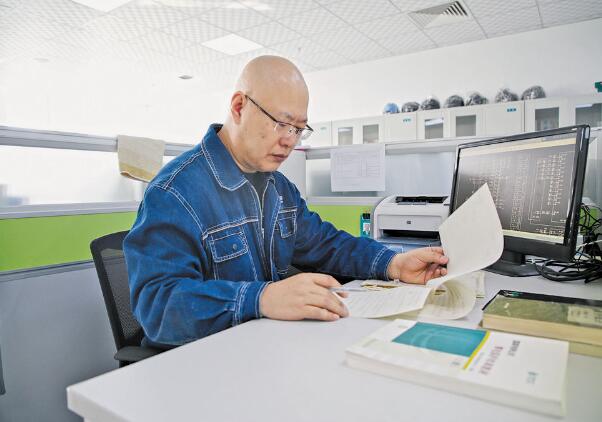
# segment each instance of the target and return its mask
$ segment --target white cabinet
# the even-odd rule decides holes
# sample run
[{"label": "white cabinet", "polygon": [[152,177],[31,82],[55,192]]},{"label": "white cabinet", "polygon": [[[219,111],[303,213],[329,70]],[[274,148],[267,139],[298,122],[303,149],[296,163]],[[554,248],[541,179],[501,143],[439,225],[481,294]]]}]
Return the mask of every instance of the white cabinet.
[{"label": "white cabinet", "polygon": [[450,136],[449,125],[449,114],[447,109],[437,109],[433,110],[422,110],[417,112],[417,129],[418,139],[438,139]]},{"label": "white cabinet", "polygon": [[376,143],[384,139],[384,121],[383,116],[370,117],[344,120],[332,122],[333,145],[340,145],[363,144]]},{"label": "white cabinet", "polygon": [[329,122],[323,122],[311,123],[310,126],[315,130],[305,143],[314,147],[321,146],[330,146],[333,144],[332,139],[332,122],[328,121]]},{"label": "white cabinet", "polygon": [[524,131],[524,101],[499,103],[484,105],[485,115],[485,136],[494,136],[523,133]]},{"label": "white cabinet", "polygon": [[571,125],[568,104],[568,99],[564,98],[541,98],[543,99],[525,100],[524,104],[525,115],[524,119],[525,125],[524,131],[529,132],[556,129],[557,128]]},{"label": "white cabinet", "polygon": [[586,124],[592,127],[602,127],[602,93],[600,94],[595,94],[582,96],[572,97],[568,100],[569,117],[570,121],[569,125],[578,124]]},{"label": "white cabinet", "polygon": [[450,130],[450,136],[454,137],[479,136],[483,136],[485,131],[485,116],[484,107],[481,105],[474,105],[476,106],[457,107],[448,109]]},{"label": "white cabinet", "polygon": [[383,115],[384,127],[384,136],[382,140],[387,142],[394,141],[415,141],[417,138],[417,112],[411,112],[409,113],[400,113]]}]

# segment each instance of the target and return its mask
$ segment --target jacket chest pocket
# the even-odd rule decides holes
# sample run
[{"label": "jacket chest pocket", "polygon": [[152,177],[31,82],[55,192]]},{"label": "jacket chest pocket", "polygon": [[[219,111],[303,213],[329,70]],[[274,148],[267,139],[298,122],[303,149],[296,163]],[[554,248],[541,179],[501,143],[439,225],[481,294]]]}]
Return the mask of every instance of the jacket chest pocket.
[{"label": "jacket chest pocket", "polygon": [[296,209],[284,209],[279,212],[277,217],[274,238],[274,258],[277,271],[281,277],[287,272],[292,260],[294,250],[295,236],[297,228],[296,221]]},{"label": "jacket chest pocket", "polygon": [[244,232],[242,226],[223,229],[208,236],[208,244],[211,254],[213,262],[213,275],[215,279],[221,279],[237,281],[246,281],[257,280],[257,276],[252,258],[249,252],[249,246]]}]

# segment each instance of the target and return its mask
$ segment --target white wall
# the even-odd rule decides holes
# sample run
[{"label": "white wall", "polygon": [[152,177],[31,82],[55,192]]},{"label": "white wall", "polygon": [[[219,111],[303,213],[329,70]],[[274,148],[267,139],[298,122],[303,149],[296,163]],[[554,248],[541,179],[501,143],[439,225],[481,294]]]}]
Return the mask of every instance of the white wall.
[{"label": "white wall", "polygon": [[475,89],[492,101],[500,87],[508,87],[520,96],[525,89],[536,84],[543,87],[549,97],[594,93],[594,81],[601,81],[602,57],[598,41],[602,39],[602,19],[589,21],[448,47],[308,74],[306,78],[310,88],[310,120],[314,121],[342,119],[380,114],[386,102],[395,102],[400,105],[408,100],[420,102],[430,95],[435,95],[443,103],[449,95],[456,94],[464,96]]},{"label": "white wall", "polygon": [[[447,96],[456,93],[463,95],[474,89],[491,99],[500,87],[507,86],[520,95],[525,88],[534,84],[542,85],[550,97],[593,92],[593,82],[601,79],[602,56],[599,52],[599,41],[602,37],[602,19],[443,48],[306,74],[310,91],[310,121],[330,120],[379,114],[386,102],[420,101],[429,95],[435,95],[443,102]],[[150,75],[130,72],[127,65],[115,67],[101,64],[61,66],[53,63],[40,63],[30,60],[21,63],[0,65],[0,124],[23,127],[112,135],[119,133],[160,138],[175,142],[196,143],[204,133],[209,123],[223,120],[231,91],[220,86],[208,93],[203,87],[203,81],[191,80],[183,81],[174,77],[161,79]]]}]

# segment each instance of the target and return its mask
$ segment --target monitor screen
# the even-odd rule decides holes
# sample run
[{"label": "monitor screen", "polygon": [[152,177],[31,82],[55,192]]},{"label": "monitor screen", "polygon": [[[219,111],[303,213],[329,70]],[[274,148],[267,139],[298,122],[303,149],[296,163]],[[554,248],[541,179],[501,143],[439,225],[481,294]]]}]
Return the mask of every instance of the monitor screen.
[{"label": "monitor screen", "polygon": [[461,145],[458,149],[455,178],[452,191],[451,210],[457,208],[484,184],[488,184],[498,212],[505,238],[505,249],[532,255],[568,260],[574,252],[578,213],[581,197],[587,148],[586,126],[519,135]]}]

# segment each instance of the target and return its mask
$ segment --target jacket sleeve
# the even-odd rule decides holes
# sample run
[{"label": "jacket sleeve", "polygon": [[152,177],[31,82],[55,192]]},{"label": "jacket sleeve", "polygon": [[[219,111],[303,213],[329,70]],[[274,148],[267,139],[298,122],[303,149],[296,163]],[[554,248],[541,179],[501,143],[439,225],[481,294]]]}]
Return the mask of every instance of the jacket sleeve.
[{"label": "jacket sleeve", "polygon": [[134,225],[124,241],[124,251],[128,272],[133,313],[143,328],[148,339],[155,343],[170,345],[180,345],[255,318],[259,318],[259,298],[267,283],[260,281],[206,280],[203,276],[203,268],[210,263],[202,243],[202,230],[198,220],[193,217],[184,198],[171,188],[151,185],[147,190]]},{"label": "jacket sleeve", "polygon": [[293,264],[315,268],[318,271],[341,276],[359,279],[371,279],[388,280],[387,271],[388,265],[396,253],[380,243],[372,239],[355,237],[344,231],[336,229],[331,223],[322,221],[318,214],[309,210],[304,200],[298,194],[297,219],[297,233],[293,258]]}]

